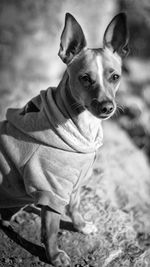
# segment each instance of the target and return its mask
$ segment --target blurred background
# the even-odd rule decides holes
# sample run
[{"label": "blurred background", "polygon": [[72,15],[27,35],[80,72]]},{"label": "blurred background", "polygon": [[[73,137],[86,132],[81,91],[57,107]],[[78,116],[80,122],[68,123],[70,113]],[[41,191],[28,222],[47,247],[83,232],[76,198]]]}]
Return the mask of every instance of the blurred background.
[{"label": "blurred background", "polygon": [[[140,258],[139,265],[135,262],[133,265],[133,260],[144,253],[144,257],[148,257],[149,253],[148,249],[150,242],[150,237],[148,234],[150,231],[150,199],[149,195],[150,189],[149,171],[150,149],[150,51],[149,47],[150,41],[150,0],[80,0],[0,0],[0,119],[4,119],[7,107],[21,107],[32,97],[36,95],[42,90],[50,86],[57,86],[62,76],[65,66],[58,56],[60,36],[64,25],[65,12],[71,12],[81,25],[85,33],[89,47],[101,47],[102,43],[103,34],[108,24],[115,14],[121,11],[126,12],[128,19],[130,38],[130,54],[123,64],[123,76],[120,89],[117,95],[118,109],[109,126],[109,122],[106,122],[107,126],[105,132],[106,139],[103,154],[108,153],[105,165],[102,159],[98,157],[97,166],[94,173],[98,185],[97,190],[100,201],[95,198],[92,208],[94,212],[99,202],[98,214],[102,216],[95,216],[101,221],[101,230],[99,240],[94,242],[99,242],[104,234],[104,239],[100,246],[109,247],[111,242],[114,250],[118,252],[109,257],[104,251],[106,261],[104,265],[88,265],[84,264],[74,266],[135,266],[150,266],[150,257],[147,265]],[[130,248],[127,247],[127,238],[124,238],[122,232],[118,232],[118,227],[126,227],[129,221],[132,226],[136,224],[136,233],[140,234],[144,241],[144,249],[140,247],[136,247],[137,239],[135,239],[133,243],[129,242]],[[103,201],[106,194],[111,198],[112,191],[115,192],[116,201],[120,211],[113,209],[108,209],[108,201]],[[112,261],[114,255],[123,255],[121,260],[124,259],[124,264],[118,263],[109,265],[109,260]],[[121,233],[118,239],[118,244],[114,239],[114,234],[110,234],[112,225],[116,234]],[[85,202],[84,208],[88,210],[93,195],[89,197],[89,203]],[[101,168],[105,168],[107,171],[106,179],[102,178],[102,173]],[[30,266],[29,263],[19,265],[19,258],[16,266]],[[74,240],[74,236],[68,233],[70,241]],[[105,215],[110,218],[114,218],[114,221],[106,220]],[[84,241],[86,245],[92,243],[89,239]],[[7,258],[7,249],[5,249],[5,253],[4,262]],[[125,254],[120,254],[120,246]],[[98,256],[103,255],[98,249]],[[110,247],[108,252],[112,252],[112,247]],[[107,227],[107,232],[104,226],[105,222]],[[15,254],[18,255],[18,246]],[[146,238],[141,232],[147,234]],[[80,246],[84,248],[82,241]],[[67,243],[69,252],[69,246],[71,243]],[[131,249],[132,255],[128,254]],[[2,265],[7,267],[7,263]],[[6,248],[8,240],[6,240]],[[33,238],[33,231],[31,235]]]},{"label": "blurred background", "polygon": [[0,118],[4,118],[6,110],[8,106],[21,106],[38,93],[42,89],[44,89],[51,85],[57,85],[63,73],[65,66],[58,57],[59,43],[61,32],[63,28],[65,13],[70,12],[74,15],[81,24],[85,33],[89,47],[100,47],[102,43],[102,39],[105,28],[114,15],[121,11],[127,12],[130,34],[130,55],[124,63],[124,77],[122,81],[121,89],[118,95],[118,101],[123,111],[116,115],[117,122],[126,130],[134,140],[137,145],[141,148],[150,156],[149,136],[150,134],[149,112],[150,102],[150,80],[149,76],[150,68],[150,51],[149,47],[150,37],[150,0],[109,0],[105,1],[99,0],[84,0],[79,2],[78,0],[14,0],[1,0],[0,3]]}]

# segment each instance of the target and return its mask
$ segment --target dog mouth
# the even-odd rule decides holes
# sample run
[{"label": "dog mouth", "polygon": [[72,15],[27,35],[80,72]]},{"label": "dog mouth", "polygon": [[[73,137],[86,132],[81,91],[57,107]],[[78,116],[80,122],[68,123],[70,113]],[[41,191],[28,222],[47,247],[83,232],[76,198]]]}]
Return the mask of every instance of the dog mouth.
[{"label": "dog mouth", "polygon": [[113,111],[112,113],[107,115],[103,114],[96,114],[95,112],[91,112],[94,116],[100,119],[105,120],[110,118],[110,116],[111,118],[114,113]]},{"label": "dog mouth", "polygon": [[86,109],[91,113],[93,113],[91,114],[98,118],[104,120],[108,119],[114,115],[116,109],[115,105],[112,111],[108,113],[105,113],[100,111],[96,108],[90,105],[90,106],[85,105],[85,109]]},{"label": "dog mouth", "polygon": [[110,118],[113,114],[114,113],[107,115],[100,114],[98,117],[99,118],[105,120]]}]

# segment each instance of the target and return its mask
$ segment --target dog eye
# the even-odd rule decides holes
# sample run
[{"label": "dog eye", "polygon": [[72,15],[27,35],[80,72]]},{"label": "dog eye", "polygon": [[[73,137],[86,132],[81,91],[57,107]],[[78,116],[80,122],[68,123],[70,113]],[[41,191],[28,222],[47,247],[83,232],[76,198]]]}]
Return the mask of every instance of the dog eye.
[{"label": "dog eye", "polygon": [[82,83],[86,86],[88,86],[92,84],[94,82],[92,80],[88,74],[83,74],[85,75],[81,75],[79,78]]},{"label": "dog eye", "polygon": [[120,76],[117,74],[113,74],[111,77],[111,81],[115,81],[114,82],[118,80],[119,80]]}]

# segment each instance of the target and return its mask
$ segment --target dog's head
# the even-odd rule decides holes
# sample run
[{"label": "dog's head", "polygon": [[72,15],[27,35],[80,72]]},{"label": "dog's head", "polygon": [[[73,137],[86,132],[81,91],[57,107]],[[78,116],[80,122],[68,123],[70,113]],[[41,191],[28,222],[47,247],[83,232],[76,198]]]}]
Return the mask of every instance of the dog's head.
[{"label": "dog's head", "polygon": [[123,12],[113,18],[113,19],[107,27],[103,39],[103,48],[93,49],[87,48],[86,41],[82,28],[76,20],[71,14],[67,13],[65,19],[65,25],[61,37],[59,55],[63,62],[67,64],[67,70],[69,77],[69,86],[73,97],[79,105],[91,112],[95,116],[102,119],[108,118],[116,111],[115,95],[120,83],[121,72],[122,68],[122,58],[126,56],[128,52],[128,32],[126,24],[126,16]]}]

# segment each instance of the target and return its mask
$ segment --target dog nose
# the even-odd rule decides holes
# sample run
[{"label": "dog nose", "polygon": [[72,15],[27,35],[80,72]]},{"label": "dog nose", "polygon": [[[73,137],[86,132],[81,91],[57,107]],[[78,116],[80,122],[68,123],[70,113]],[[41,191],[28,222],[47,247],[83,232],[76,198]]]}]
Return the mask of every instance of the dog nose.
[{"label": "dog nose", "polygon": [[103,101],[101,102],[96,99],[93,99],[92,103],[91,104],[91,105],[94,109],[98,111],[98,113],[108,115],[114,110],[114,105],[112,101]]},{"label": "dog nose", "polygon": [[107,115],[108,114],[112,113],[113,109],[114,111],[114,106],[113,102],[109,101],[104,101],[102,102],[101,102],[99,106],[100,110],[102,113]]}]

